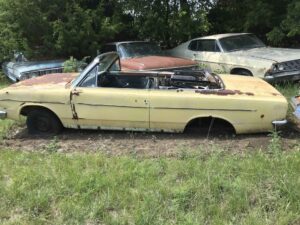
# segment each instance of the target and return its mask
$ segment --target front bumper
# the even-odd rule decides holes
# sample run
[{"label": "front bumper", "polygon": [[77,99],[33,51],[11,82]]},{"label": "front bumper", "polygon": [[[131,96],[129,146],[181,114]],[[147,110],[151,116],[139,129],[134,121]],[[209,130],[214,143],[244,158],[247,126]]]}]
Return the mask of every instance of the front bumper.
[{"label": "front bumper", "polygon": [[7,112],[2,110],[0,112],[0,119],[5,119],[7,116]]},{"label": "front bumper", "polygon": [[294,114],[296,118],[300,120],[300,96],[296,96],[291,98],[291,102],[290,102],[294,110],[295,110],[293,114]]},{"label": "front bumper", "polygon": [[296,71],[282,72],[271,74],[266,74],[264,78],[264,80],[269,81],[267,82],[284,81],[296,81],[300,80],[300,71],[298,70]]}]

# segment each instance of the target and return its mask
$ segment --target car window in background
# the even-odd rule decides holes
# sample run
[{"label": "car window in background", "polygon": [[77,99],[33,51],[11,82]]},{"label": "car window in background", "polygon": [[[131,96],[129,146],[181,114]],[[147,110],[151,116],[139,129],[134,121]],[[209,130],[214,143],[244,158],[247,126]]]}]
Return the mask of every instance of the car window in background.
[{"label": "car window in background", "polygon": [[220,50],[215,40],[195,40],[191,42],[189,46],[189,49],[193,51],[197,51],[214,52],[220,52]]},{"label": "car window in background", "polygon": [[228,52],[232,51],[236,51],[254,48],[265,47],[266,47],[264,43],[254,35],[250,34],[245,34],[247,35],[240,35],[228,37],[220,39],[220,43],[224,51]]},{"label": "car window in background", "polygon": [[157,45],[153,43],[147,42],[133,42],[131,43],[123,43],[119,44],[119,52],[120,58],[130,58],[146,56],[153,55],[163,55],[161,48]]},{"label": "car window in background", "polygon": [[117,45],[110,44],[108,45],[104,45],[102,49],[101,53],[114,52],[116,52],[117,51],[116,46]]}]

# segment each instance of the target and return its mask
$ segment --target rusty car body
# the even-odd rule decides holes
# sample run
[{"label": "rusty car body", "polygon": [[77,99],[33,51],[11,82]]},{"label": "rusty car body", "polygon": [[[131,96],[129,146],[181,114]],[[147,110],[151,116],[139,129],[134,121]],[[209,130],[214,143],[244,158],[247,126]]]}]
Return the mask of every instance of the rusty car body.
[{"label": "rusty car body", "polygon": [[281,125],[286,123],[287,101],[276,89],[266,82],[260,79],[252,77],[213,74],[203,70],[155,71],[121,71],[119,58],[116,52],[102,54],[97,57],[79,74],[67,74],[47,75],[22,81],[4,89],[0,90],[0,117],[18,120],[23,116],[27,117],[26,123],[30,133],[55,133],[60,131],[62,127],[80,129],[99,129],[176,132],[182,132],[191,126],[204,126],[203,121],[209,121],[210,127],[214,126],[213,121],[217,121],[230,126],[239,134],[271,131],[274,125]]},{"label": "rusty car body", "polygon": [[198,67],[198,63],[191,60],[186,59],[177,57],[171,57],[164,54],[164,53],[158,45],[152,42],[144,41],[126,41],[122,42],[115,42],[104,45],[101,51],[103,53],[110,52],[114,51],[118,53],[120,57],[121,65],[122,70],[126,71],[135,70],[157,70],[161,71],[166,70],[189,69]]},{"label": "rusty car body", "polygon": [[300,49],[274,48],[267,46],[253,34],[245,33],[231,33],[227,34],[220,34],[193,39],[182,44],[173,49],[169,50],[168,54],[174,56],[192,59],[200,63],[203,67],[211,69],[213,71],[220,73],[236,74],[260,77],[268,81],[295,80],[300,80]]},{"label": "rusty car body", "polygon": [[16,82],[34,77],[41,76],[47,74],[58,73],[62,73],[63,71],[63,66],[64,60],[55,60],[33,61],[28,61],[24,56],[22,53],[15,53],[14,58],[12,61],[3,63],[2,68],[2,69],[4,73],[12,82]]}]

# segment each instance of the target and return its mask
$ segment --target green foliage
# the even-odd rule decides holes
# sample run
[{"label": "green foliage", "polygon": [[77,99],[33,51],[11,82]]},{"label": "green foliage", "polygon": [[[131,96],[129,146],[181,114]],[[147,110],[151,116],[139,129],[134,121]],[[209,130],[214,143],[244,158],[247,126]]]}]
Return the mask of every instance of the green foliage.
[{"label": "green foliage", "polygon": [[13,50],[18,50],[23,51],[30,57],[39,57],[64,56],[73,55],[77,57],[82,57],[82,55],[95,55],[98,48],[102,43],[113,39],[116,34],[122,31],[123,28],[118,16],[110,15],[104,15],[107,6],[101,1],[91,1],[55,0],[50,3],[46,1],[34,0],[17,0],[13,1],[5,0],[0,0],[0,61],[9,58]]},{"label": "green foliage", "polygon": [[68,57],[71,55],[77,58],[87,55],[94,56],[101,46],[106,42],[132,39],[133,40],[140,39],[156,41],[163,47],[174,47],[179,43],[195,37],[213,33],[240,32],[244,31],[253,32],[270,43],[279,46],[299,46],[300,28],[299,24],[300,4],[298,0],[206,0],[200,1],[178,0],[164,1],[152,0],[90,0],[86,1],[80,0],[52,0],[51,2],[38,0],[0,0],[0,62],[10,58],[13,50],[23,51],[30,58]]},{"label": "green foliage", "polygon": [[252,32],[256,34],[266,41],[268,41],[274,45],[280,46],[284,45],[288,46],[293,45],[299,46],[299,39],[297,39],[300,34],[299,25],[300,5],[298,0],[222,0],[217,0],[209,12],[208,18],[212,25],[211,32],[215,33],[238,32]]},{"label": "green foliage", "polygon": [[209,3],[209,1],[205,1],[199,2],[195,1],[177,0],[169,1],[143,0],[139,1],[131,0],[129,1],[121,1],[124,5],[127,13],[132,17],[133,23],[133,29],[139,39],[149,39],[160,43],[164,46],[170,47],[175,45],[182,41],[187,40],[195,36],[203,35],[209,31],[209,23],[206,16],[207,12],[206,10]]},{"label": "green foliage", "polygon": [[86,60],[90,57],[85,57],[81,60],[78,60],[73,57],[72,58],[71,56],[69,60],[65,61],[63,65],[64,69],[63,71],[66,73],[71,72],[80,72],[82,69],[83,68],[87,65]]}]

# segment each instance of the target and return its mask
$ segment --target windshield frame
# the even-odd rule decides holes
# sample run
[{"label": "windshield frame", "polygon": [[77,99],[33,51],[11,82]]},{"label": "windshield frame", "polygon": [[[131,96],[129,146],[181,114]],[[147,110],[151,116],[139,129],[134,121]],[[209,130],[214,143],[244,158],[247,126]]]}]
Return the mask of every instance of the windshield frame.
[{"label": "windshield frame", "polygon": [[[234,35],[230,36],[221,38],[218,40],[219,44],[224,52],[230,52],[247,50],[255,48],[262,48],[267,46],[257,37],[253,34],[249,33],[250,34],[246,34]],[[237,43],[237,39],[240,39],[244,37],[251,38],[251,39],[256,41],[256,45],[234,46],[238,48],[233,48],[229,49],[227,45],[227,48],[224,43],[224,41],[231,39],[231,41]],[[233,40],[236,39],[235,41]]]},{"label": "windshield frame", "polygon": [[[159,56],[163,56],[163,52],[160,47],[160,46],[153,42],[143,41],[138,41],[134,42],[127,42],[119,43],[118,46],[118,52],[120,56],[121,59],[136,58],[148,56],[152,56],[154,55]],[[147,50],[146,48],[146,52],[139,51],[137,50],[141,50],[141,46],[143,45],[148,48]],[[153,50],[149,51],[148,51],[150,46]],[[135,50],[133,47],[131,46],[135,46],[135,48]],[[136,48],[137,47],[138,45],[138,48]]]},{"label": "windshield frame", "polygon": [[70,87],[75,88],[81,84],[81,83],[85,78],[89,72],[95,68],[95,66],[98,66],[101,61],[104,57],[110,57],[107,59],[109,59],[103,67],[99,67],[98,73],[102,73],[108,71],[114,63],[118,60],[119,60],[119,55],[116,53],[118,52],[110,52],[99,55],[80,73],[72,82]]}]

